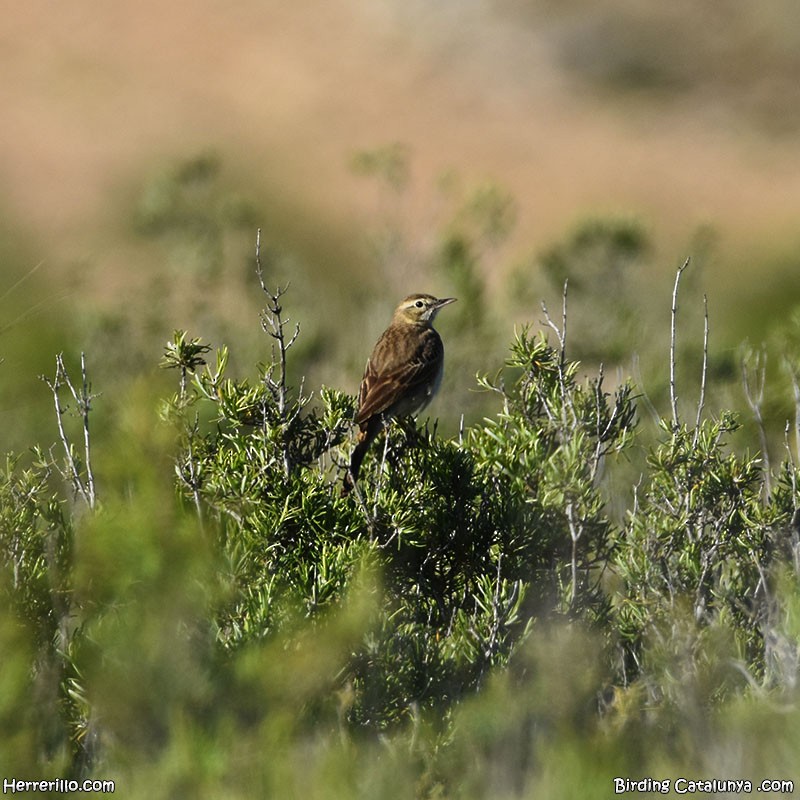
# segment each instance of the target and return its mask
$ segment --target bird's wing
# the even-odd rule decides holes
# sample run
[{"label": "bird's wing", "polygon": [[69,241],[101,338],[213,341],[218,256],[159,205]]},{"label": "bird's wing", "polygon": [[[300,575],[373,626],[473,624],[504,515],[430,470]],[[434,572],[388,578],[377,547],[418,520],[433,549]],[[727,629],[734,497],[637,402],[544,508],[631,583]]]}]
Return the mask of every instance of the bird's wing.
[{"label": "bird's wing", "polygon": [[412,393],[416,388],[433,383],[440,368],[443,352],[441,341],[436,333],[431,330],[432,335],[424,337],[414,348],[388,347],[383,339],[379,341],[367,365],[359,392],[359,406],[356,418],[356,423],[361,424],[374,415],[384,413],[394,405],[400,398]]}]

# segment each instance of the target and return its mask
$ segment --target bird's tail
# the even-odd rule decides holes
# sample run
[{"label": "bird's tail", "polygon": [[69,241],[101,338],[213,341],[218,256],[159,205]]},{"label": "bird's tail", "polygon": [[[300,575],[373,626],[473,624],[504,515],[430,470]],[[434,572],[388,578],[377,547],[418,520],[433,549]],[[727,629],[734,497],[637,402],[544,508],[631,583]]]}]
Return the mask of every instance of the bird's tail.
[{"label": "bird's tail", "polygon": [[358,436],[358,441],[352,452],[349,467],[345,475],[342,490],[342,496],[349,494],[354,487],[359,475],[362,462],[370,446],[383,426],[382,420],[378,418],[373,417],[368,422],[365,428],[361,429]]}]

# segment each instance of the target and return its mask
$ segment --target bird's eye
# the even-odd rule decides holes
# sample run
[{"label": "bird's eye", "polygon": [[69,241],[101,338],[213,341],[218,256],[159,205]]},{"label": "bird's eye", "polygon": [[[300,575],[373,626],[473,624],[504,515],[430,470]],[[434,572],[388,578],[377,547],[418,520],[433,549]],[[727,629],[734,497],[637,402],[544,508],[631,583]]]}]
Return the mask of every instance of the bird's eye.
[{"label": "bird's eye", "polygon": [[423,308],[424,306],[424,302],[421,300],[417,300],[415,304],[416,307],[419,308]]}]

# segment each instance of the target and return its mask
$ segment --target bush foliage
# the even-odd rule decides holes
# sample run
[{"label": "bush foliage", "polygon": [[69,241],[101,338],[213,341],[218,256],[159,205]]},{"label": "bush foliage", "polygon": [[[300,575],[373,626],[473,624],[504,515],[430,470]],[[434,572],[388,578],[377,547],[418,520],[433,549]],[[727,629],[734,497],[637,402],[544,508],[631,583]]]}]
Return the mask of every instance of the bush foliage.
[{"label": "bush foliage", "polygon": [[[22,778],[111,778],[127,797],[518,797],[611,794],[614,777],[795,778],[794,749],[776,745],[800,734],[796,705],[798,578],[797,470],[790,451],[769,479],[759,458],[736,449],[737,417],[731,411],[687,425],[675,412],[653,431],[639,419],[640,399],[630,381],[609,389],[602,368],[585,377],[568,355],[566,321],[549,322],[550,336],[518,330],[502,372],[477,382],[496,402],[496,413],[446,439],[433,423],[398,420],[375,445],[352,496],[339,491],[351,439],[354,398],[326,387],[314,393],[288,386],[287,369],[298,332],[287,325],[282,291],[269,292],[261,323],[274,344],[272,356],[250,380],[228,375],[228,352],[176,331],[161,365],[175,370],[176,391],[160,403],[159,421],[139,402],[109,443],[91,443],[92,396],[84,363],[80,381],[72,381],[60,358],[52,388],[60,433],[57,445],[25,459],[10,455],[0,478],[0,532],[2,773]],[[92,447],[103,455],[95,490]]]}]

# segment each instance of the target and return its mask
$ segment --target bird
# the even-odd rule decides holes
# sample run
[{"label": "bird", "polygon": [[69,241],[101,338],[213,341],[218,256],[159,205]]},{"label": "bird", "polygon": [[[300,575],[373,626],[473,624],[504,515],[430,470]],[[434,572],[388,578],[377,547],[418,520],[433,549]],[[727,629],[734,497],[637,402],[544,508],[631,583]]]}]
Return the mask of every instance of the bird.
[{"label": "bird", "polygon": [[444,363],[444,348],[439,334],[433,327],[434,318],[443,307],[456,301],[453,297],[439,299],[429,294],[417,293],[408,296],[396,307],[390,325],[379,338],[368,360],[360,386],[355,422],[359,428],[356,445],[352,452],[349,467],[344,479],[342,494],[346,495],[352,490],[358,478],[362,461],[371,444],[384,426],[397,416],[418,414],[427,406],[440,387]]}]

